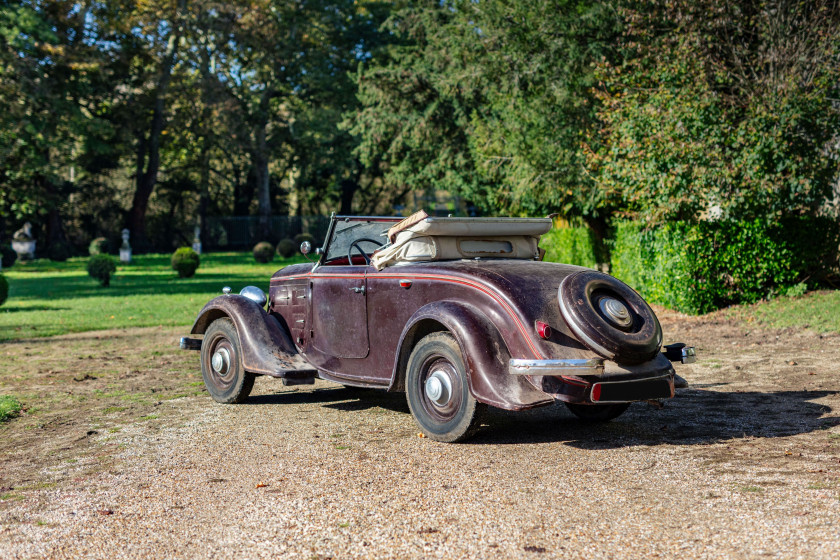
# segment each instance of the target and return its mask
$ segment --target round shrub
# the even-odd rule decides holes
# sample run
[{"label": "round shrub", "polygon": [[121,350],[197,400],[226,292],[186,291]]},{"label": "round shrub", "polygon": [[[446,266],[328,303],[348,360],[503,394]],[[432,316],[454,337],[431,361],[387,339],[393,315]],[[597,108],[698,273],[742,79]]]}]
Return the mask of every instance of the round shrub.
[{"label": "round shrub", "polygon": [[88,262],[87,269],[88,275],[99,281],[103,287],[109,287],[111,276],[116,270],[116,264],[114,259],[110,255],[99,254],[91,257]]},{"label": "round shrub", "polygon": [[189,247],[181,247],[174,252],[171,259],[171,263],[173,270],[177,271],[180,278],[188,278],[193,276],[200,264],[200,258],[198,253]]},{"label": "round shrub", "polygon": [[294,240],[298,247],[305,241],[309,241],[313,246],[315,243],[314,236],[308,233],[302,233],[295,235]]},{"label": "round shrub", "polygon": [[8,282],[2,274],[0,274],[0,305],[2,305],[6,300],[8,296],[9,287]]},{"label": "round shrub", "polygon": [[253,255],[256,261],[260,263],[267,263],[273,260],[274,254],[274,247],[271,243],[263,241],[258,243],[253,249]]},{"label": "round shrub", "polygon": [[283,257],[288,258],[294,255],[297,246],[292,239],[287,238],[280,241],[277,246],[277,253]]},{"label": "round shrub", "polygon": [[47,256],[50,260],[58,262],[65,262],[72,254],[70,246],[65,242],[59,242],[51,245],[47,250]]},{"label": "round shrub", "polygon": [[110,250],[110,245],[107,239],[103,237],[97,237],[90,242],[89,249],[89,253],[91,256],[103,254],[108,254]]},{"label": "round shrub", "polygon": [[6,245],[0,249],[0,257],[2,260],[2,268],[11,268],[17,260],[17,254],[10,246]]}]

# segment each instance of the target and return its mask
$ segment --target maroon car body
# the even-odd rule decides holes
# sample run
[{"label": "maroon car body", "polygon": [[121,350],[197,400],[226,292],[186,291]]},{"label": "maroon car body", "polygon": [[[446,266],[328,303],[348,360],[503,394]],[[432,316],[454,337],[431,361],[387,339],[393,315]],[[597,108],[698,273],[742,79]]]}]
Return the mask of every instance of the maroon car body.
[{"label": "maroon car body", "polygon": [[[288,384],[311,383],[317,377],[347,385],[407,392],[411,411],[427,436],[443,441],[460,441],[476,432],[485,405],[511,410],[521,410],[562,401],[583,419],[608,420],[623,412],[630,402],[668,398],[674,395],[674,361],[693,362],[693,349],[678,344],[661,351],[662,331],[650,307],[626,285],[607,275],[580,267],[520,258],[465,258],[400,263],[380,268],[371,263],[366,251],[388,242],[386,231],[402,218],[334,217],[318,263],[286,266],[271,277],[265,310],[258,298],[229,294],[212,299],[199,314],[191,333],[205,335],[204,340],[184,339],[181,346],[202,349],[202,370],[210,393],[220,402],[238,402],[246,397],[255,374],[273,375]],[[357,226],[359,239],[348,233],[340,240],[339,226],[348,231]]]}]

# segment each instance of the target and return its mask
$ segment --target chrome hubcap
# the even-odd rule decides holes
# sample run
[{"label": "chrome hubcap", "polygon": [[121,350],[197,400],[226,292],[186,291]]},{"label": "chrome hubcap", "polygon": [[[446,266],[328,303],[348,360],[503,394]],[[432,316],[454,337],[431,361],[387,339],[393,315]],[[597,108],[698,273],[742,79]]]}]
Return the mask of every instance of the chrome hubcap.
[{"label": "chrome hubcap", "polygon": [[221,375],[225,375],[228,371],[230,367],[230,352],[225,348],[221,348],[215,352],[211,360],[212,369]]},{"label": "chrome hubcap", "polygon": [[452,384],[450,378],[447,373],[441,370],[436,370],[429,376],[425,382],[425,392],[427,397],[434,403],[439,406],[444,406],[450,401],[452,394]]},{"label": "chrome hubcap", "polygon": [[615,298],[609,297],[605,297],[599,300],[599,306],[601,311],[608,320],[617,326],[624,328],[629,328],[632,324],[632,318],[627,306]]}]

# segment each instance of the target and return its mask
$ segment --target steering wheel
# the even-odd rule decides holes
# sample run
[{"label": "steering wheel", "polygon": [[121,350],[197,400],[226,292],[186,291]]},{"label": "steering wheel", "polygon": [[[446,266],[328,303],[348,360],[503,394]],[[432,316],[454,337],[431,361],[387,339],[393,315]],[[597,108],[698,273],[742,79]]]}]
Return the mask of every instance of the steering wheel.
[{"label": "steering wheel", "polygon": [[359,238],[352,242],[349,246],[347,256],[349,264],[352,264],[352,254],[353,248],[357,249],[364,259],[366,264],[370,265],[370,259],[368,255],[362,250],[358,244],[362,242],[367,242],[375,244],[379,247],[385,246],[384,244],[376,240],[368,238]]}]

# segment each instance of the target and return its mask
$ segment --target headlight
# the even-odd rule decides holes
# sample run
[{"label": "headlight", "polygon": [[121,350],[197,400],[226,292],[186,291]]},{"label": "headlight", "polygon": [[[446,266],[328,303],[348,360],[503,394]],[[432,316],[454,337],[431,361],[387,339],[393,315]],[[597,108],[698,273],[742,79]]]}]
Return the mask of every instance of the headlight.
[{"label": "headlight", "polygon": [[245,297],[257,303],[260,307],[264,307],[267,301],[267,297],[264,291],[257,287],[253,286],[246,286],[240,291],[240,295]]}]

